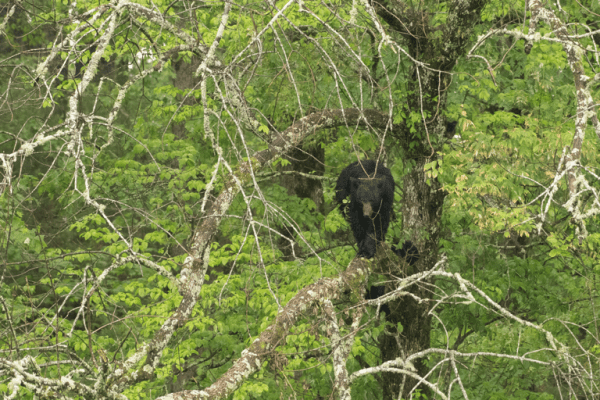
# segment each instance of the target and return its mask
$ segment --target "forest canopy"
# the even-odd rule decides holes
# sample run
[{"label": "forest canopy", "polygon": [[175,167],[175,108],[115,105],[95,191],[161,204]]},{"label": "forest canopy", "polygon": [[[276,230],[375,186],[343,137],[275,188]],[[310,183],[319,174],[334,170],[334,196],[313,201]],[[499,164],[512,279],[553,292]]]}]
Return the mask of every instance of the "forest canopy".
[{"label": "forest canopy", "polygon": [[[600,123],[598,119],[600,71],[600,5],[597,1],[559,2],[484,0],[416,1],[298,1],[81,0],[77,1],[5,0],[0,2],[0,398],[12,399],[578,399],[600,397],[598,294],[600,267]],[[389,228],[373,259],[360,258],[350,222],[336,199],[336,182],[345,167],[358,160],[374,160],[386,174],[392,201]]]}]

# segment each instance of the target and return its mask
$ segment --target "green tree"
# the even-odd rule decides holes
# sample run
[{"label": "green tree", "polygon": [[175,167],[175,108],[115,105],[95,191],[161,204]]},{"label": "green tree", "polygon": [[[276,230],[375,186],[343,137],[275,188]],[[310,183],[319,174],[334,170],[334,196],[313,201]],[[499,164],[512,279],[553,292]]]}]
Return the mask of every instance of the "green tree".
[{"label": "green tree", "polygon": [[[525,399],[594,398],[599,392],[597,376],[599,351],[597,309],[599,181],[597,97],[600,78],[598,4],[483,1],[443,2],[294,1],[222,2],[142,0],[55,2],[13,0],[1,2],[0,155],[0,392],[5,398],[178,399],[228,398],[440,398]],[[355,259],[356,247],[348,225],[334,203],[336,178],[344,167],[360,158],[378,159],[389,167],[397,182],[394,221],[374,260]],[[412,267],[389,250],[408,240],[416,244],[422,256]],[[384,284],[386,296],[364,301],[366,287]],[[388,316],[380,313],[383,303],[391,310]]]}]

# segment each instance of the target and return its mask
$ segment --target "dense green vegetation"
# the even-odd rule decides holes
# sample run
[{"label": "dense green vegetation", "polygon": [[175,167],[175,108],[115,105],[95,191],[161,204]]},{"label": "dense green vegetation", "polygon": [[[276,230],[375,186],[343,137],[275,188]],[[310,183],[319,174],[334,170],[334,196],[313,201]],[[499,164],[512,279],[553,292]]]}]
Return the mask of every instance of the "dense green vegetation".
[{"label": "dense green vegetation", "polygon": [[[0,4],[0,398],[153,399],[173,393],[198,398],[208,389],[212,398],[257,399],[393,398],[546,399],[586,399],[599,397],[598,365],[600,350],[598,320],[600,177],[598,104],[600,75],[598,2],[547,4],[495,0],[464,2],[261,1],[219,2],[144,0],[10,1]],[[336,207],[334,188],[340,170],[359,158],[379,159],[392,171],[396,184],[392,223],[378,257],[363,268],[348,224]],[[393,316],[380,314],[363,300],[365,287],[385,281]],[[411,269],[388,250],[407,239],[416,243],[424,257]],[[231,372],[234,361],[262,349],[248,376]],[[230,375],[240,379],[223,390],[214,389]],[[557,18],[551,26],[540,7]],[[283,328],[287,311],[293,324]],[[293,147],[282,147],[282,134]]]}]

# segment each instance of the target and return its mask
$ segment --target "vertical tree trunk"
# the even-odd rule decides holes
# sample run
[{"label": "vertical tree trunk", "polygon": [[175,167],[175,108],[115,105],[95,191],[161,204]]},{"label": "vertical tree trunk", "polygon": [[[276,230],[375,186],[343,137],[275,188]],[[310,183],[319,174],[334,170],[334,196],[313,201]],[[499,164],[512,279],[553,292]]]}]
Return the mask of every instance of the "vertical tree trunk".
[{"label": "vertical tree trunk", "polygon": [[[416,273],[430,270],[438,260],[442,208],[445,195],[437,178],[426,179],[424,168],[425,164],[438,159],[438,151],[453,133],[446,130],[445,113],[448,89],[451,82],[450,75],[440,71],[451,71],[458,58],[464,55],[474,28],[480,19],[480,13],[488,0],[452,1],[448,3],[446,24],[430,26],[433,4],[412,8],[405,3],[384,0],[373,4],[378,14],[387,24],[388,32],[400,41],[404,42],[411,57],[427,65],[427,69],[415,65],[406,84],[407,114],[421,114],[422,120],[411,126],[405,126],[401,135],[396,137],[402,149],[402,157],[406,165],[412,165],[412,171],[404,177],[403,228],[422,255],[412,272]],[[402,357],[429,348],[430,342],[431,319],[428,315],[429,303],[420,303],[407,296],[390,305],[391,312],[388,321],[402,324],[402,332],[392,332],[395,336],[380,336],[380,353],[384,361]],[[418,382],[408,377],[402,387],[403,377],[393,373],[383,373],[384,399],[410,398],[410,392]],[[419,298],[429,298],[432,294],[419,286],[410,290]],[[428,370],[424,362],[416,362],[415,366],[420,376],[424,376]],[[429,394],[425,386],[420,386],[423,394]]]},{"label": "vertical tree trunk", "polygon": [[[313,174],[317,176],[323,176],[325,171],[325,150],[317,143],[313,145],[306,145],[301,148],[293,149],[285,158],[292,163],[282,168],[282,171],[294,171],[306,174]],[[308,198],[313,200],[319,212],[323,214],[324,200],[322,185],[321,181],[297,174],[285,175],[281,178],[281,185],[288,190],[288,195],[293,195],[302,198]]]},{"label": "vertical tree trunk", "polygon": [[[323,176],[325,171],[325,151],[318,143],[313,145],[306,145],[300,148],[295,148],[285,158],[290,161],[290,164],[281,168],[281,171],[292,171],[319,176]],[[289,195],[311,199],[315,204],[318,212],[324,213],[324,196],[321,180],[311,178],[298,174],[284,174],[280,180],[280,185],[286,188]],[[294,253],[292,247],[295,243],[293,231],[290,227],[284,226],[280,231],[284,236],[292,240],[293,245],[287,240],[283,238],[279,241],[279,248],[283,251],[285,259],[291,260]]]},{"label": "vertical tree trunk", "polygon": [[[413,171],[404,177],[403,227],[411,233],[411,239],[417,243],[421,257],[411,272],[416,273],[425,271],[432,267],[438,260],[439,237],[442,207],[445,195],[436,180],[431,181],[431,186],[427,185],[424,170],[424,165],[427,159],[421,158],[414,167]],[[406,296],[399,300],[389,304],[391,313],[387,318],[393,325],[388,334],[384,333],[379,337],[382,360],[386,361],[404,357],[430,347],[431,318],[428,314],[430,303],[419,303],[411,297]],[[383,373],[383,399],[398,399],[402,388],[402,398],[410,398],[409,392],[417,385],[417,380],[410,378],[406,378],[402,387],[404,377],[396,373]],[[427,298],[431,297],[430,288],[413,287],[410,291],[419,298]],[[420,376],[424,376],[428,371],[427,366],[420,360],[413,365]],[[426,386],[419,386],[423,394],[430,394]],[[398,322],[403,327],[401,332],[397,331]],[[422,235],[425,231],[429,236],[425,241]]]},{"label": "vertical tree trunk", "polygon": [[[185,62],[182,58],[174,62],[173,65],[176,74],[172,84],[179,89],[185,90],[186,89],[192,89],[195,85],[198,79],[193,76],[200,63],[199,57],[192,57],[191,62]],[[187,130],[185,127],[185,121],[180,122],[172,122],[172,132],[178,140],[187,137]],[[188,96],[182,104],[186,106],[193,105],[196,99],[192,96]],[[183,96],[178,96],[178,100],[182,100]]]}]

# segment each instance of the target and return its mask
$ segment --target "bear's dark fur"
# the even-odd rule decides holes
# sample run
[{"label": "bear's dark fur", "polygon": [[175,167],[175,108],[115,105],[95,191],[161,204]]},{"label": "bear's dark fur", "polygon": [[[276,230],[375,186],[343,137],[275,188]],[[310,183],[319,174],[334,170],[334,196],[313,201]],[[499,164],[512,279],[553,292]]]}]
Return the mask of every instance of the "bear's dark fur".
[{"label": "bear's dark fur", "polygon": [[391,250],[403,260],[410,266],[414,265],[420,259],[420,255],[418,250],[416,246],[410,241],[405,241],[401,248],[395,247]]},{"label": "bear's dark fur", "polygon": [[[369,289],[365,296],[365,300],[370,300],[377,299],[381,297],[385,294],[385,286],[382,286],[372,285]],[[389,316],[390,314],[390,309],[388,304],[382,304],[380,308],[380,312],[385,312],[385,314]]]},{"label": "bear's dark fur", "polygon": [[[341,212],[349,221],[359,250],[357,255],[363,257],[370,258],[374,257],[378,243],[383,242],[389,225],[394,193],[394,180],[389,169],[383,166],[380,161],[378,165],[372,159],[352,163],[341,172],[336,185],[336,200],[340,205]],[[345,205],[342,201],[350,195],[350,203]]]}]

